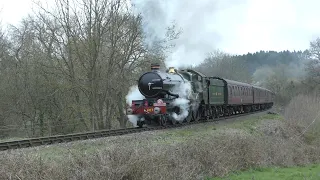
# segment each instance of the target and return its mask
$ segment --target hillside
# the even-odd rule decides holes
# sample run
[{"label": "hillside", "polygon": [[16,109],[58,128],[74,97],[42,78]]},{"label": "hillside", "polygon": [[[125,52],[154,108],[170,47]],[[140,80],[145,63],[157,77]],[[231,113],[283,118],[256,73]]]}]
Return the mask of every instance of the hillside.
[{"label": "hillside", "polygon": [[[176,129],[148,132],[123,136],[106,138],[41,147],[3,152],[0,153],[0,179],[15,177],[22,179],[173,179],[178,177],[182,179],[201,179],[209,177],[221,177],[235,171],[276,166],[283,167],[320,163],[320,140],[317,134],[319,125],[317,117],[317,99],[313,97],[304,97],[300,96],[290,103],[283,115],[261,113],[225,123],[216,123],[203,124]],[[305,101],[310,103],[302,109],[298,104]],[[312,122],[312,128],[306,128]]]},{"label": "hillside", "polygon": [[242,61],[248,67],[248,71],[253,75],[254,72],[262,66],[269,66],[273,67],[282,64],[288,65],[292,64],[296,64],[298,65],[303,64],[306,60],[309,52],[307,50],[303,52],[301,51],[282,51],[278,52],[274,51],[261,51],[253,53],[250,53],[242,55],[238,55],[232,56],[238,60],[236,61]]}]

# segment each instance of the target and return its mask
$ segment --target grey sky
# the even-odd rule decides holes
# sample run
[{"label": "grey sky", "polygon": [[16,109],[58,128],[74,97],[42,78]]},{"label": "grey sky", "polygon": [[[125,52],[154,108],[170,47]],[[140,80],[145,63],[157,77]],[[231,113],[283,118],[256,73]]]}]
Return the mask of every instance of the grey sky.
[{"label": "grey sky", "polygon": [[[320,23],[318,23],[320,2],[319,0],[195,0],[133,0],[141,12],[142,11],[150,23],[148,29],[160,36],[164,32],[164,28],[175,20],[180,28],[184,29],[181,37],[177,42],[176,48],[172,54],[168,55],[168,63],[177,67],[183,61],[191,64],[204,58],[205,53],[217,49],[234,54],[241,54],[263,50],[303,50],[308,48],[310,41],[320,35]],[[17,24],[22,17],[31,11],[31,0],[0,0],[0,4],[1,12],[0,16],[4,24],[9,23]]]}]

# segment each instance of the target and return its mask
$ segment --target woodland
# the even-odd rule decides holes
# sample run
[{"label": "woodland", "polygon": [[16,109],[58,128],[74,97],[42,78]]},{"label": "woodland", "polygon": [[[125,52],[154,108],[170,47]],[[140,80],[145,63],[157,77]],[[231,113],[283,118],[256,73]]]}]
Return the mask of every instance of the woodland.
[{"label": "woodland", "polygon": [[[22,20],[18,26],[2,27],[0,37],[0,138],[21,137],[34,137],[109,129],[122,128],[130,126],[126,118],[125,112],[126,102],[125,98],[131,86],[135,84],[138,77],[144,72],[148,71],[151,63],[158,62],[164,69],[166,56],[172,46],[172,40],[179,38],[179,32],[175,26],[168,27],[166,37],[149,46],[144,43],[145,35],[143,28],[142,17],[134,12],[125,4],[120,1],[89,1],[76,11],[67,1],[57,0],[56,9],[49,9],[39,6],[38,11]],[[240,55],[234,55],[213,49],[199,65],[191,67],[182,64],[181,67],[195,69],[209,76],[217,76],[258,85],[269,89],[275,92],[277,105],[284,106],[294,97],[299,94],[318,93],[320,78],[320,39],[316,39],[310,42],[310,47],[304,51],[262,51]]]}]

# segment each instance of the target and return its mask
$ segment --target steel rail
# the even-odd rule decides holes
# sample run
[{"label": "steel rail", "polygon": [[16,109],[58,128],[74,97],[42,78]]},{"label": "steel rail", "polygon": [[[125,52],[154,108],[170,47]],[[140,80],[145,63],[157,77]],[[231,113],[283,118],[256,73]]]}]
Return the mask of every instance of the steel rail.
[{"label": "steel rail", "polygon": [[142,132],[149,131],[165,129],[181,127],[189,125],[204,123],[209,122],[220,121],[226,119],[231,119],[239,117],[257,113],[269,110],[269,109],[260,110],[252,112],[232,115],[228,116],[224,116],[217,118],[205,120],[193,121],[192,122],[172,125],[167,125],[166,127],[160,126],[153,127],[133,128],[129,128],[112,130],[108,130],[96,131],[92,132],[78,133],[63,135],[50,136],[46,137],[32,138],[21,140],[10,141],[4,142],[0,142],[0,151],[4,151],[7,150],[24,148],[33,147],[52,144],[63,143],[80,140],[84,140],[105,137],[114,136],[118,136],[122,135]]}]

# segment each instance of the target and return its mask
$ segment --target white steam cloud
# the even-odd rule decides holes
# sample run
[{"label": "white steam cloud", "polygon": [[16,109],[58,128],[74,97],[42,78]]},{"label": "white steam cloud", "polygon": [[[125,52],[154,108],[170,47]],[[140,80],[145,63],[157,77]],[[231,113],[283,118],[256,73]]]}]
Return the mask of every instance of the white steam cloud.
[{"label": "white steam cloud", "polygon": [[[132,104],[132,100],[139,100],[144,99],[144,97],[140,92],[137,85],[130,87],[129,93],[127,94],[126,98],[126,102],[130,107]],[[140,118],[136,115],[127,115],[128,119],[133,125],[135,127],[137,127],[137,122],[139,119]]]},{"label": "white steam cloud", "polygon": [[173,93],[175,93],[179,95],[179,98],[178,98],[173,101],[173,105],[179,107],[180,109],[180,113],[178,114],[174,112],[173,111],[172,116],[175,120],[179,121],[183,121],[188,115],[190,110],[190,106],[189,104],[191,96],[192,88],[190,83],[188,82],[184,83],[183,83],[178,86],[176,86],[172,89]]},{"label": "white steam cloud", "polygon": [[144,99],[144,97],[140,92],[137,85],[133,85],[135,86],[131,86],[129,92],[126,97],[126,100],[127,104],[131,106],[132,104],[132,100],[137,100]]},{"label": "white steam cloud", "polygon": [[189,100],[185,98],[178,98],[174,100],[173,103],[174,106],[178,106],[180,109],[180,113],[178,114],[174,112],[173,111],[172,116],[175,120],[179,121],[182,121],[188,116],[189,112]]},{"label": "white steam cloud", "polygon": [[[239,11],[245,12],[243,7],[237,5],[241,4],[242,5],[244,1],[242,0],[230,3],[229,1],[221,0],[155,0],[132,0],[136,12],[139,13],[143,16],[143,27],[146,34],[146,44],[150,46],[156,42],[165,38],[167,28],[172,26],[174,23],[176,26],[176,30],[182,32],[176,40],[172,42],[175,46],[167,56],[166,63],[167,67],[172,66],[178,68],[184,65],[197,65],[202,62],[207,54],[215,49],[218,42],[219,42],[221,46],[222,32],[226,36],[222,38],[234,38],[227,34],[237,25],[242,23],[239,20]],[[245,13],[241,13],[241,15],[245,15]]]}]

